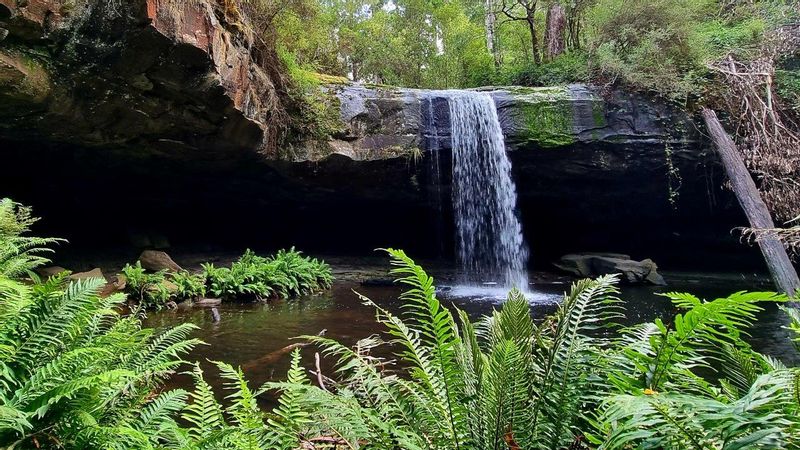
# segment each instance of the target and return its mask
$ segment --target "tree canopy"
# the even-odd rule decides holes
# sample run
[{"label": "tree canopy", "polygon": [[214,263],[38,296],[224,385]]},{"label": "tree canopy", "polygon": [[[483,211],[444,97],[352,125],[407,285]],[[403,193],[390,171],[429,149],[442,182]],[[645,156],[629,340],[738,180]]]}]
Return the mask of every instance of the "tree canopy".
[{"label": "tree canopy", "polygon": [[[459,88],[503,84],[544,85],[592,80],[609,82],[622,81],[645,90],[652,90],[679,99],[702,92],[708,64],[731,52],[745,54],[759,48],[768,31],[797,20],[800,15],[796,3],[786,0],[295,0],[287,3],[274,15],[276,39],[284,54],[305,69],[371,83],[428,88]],[[241,0],[247,3],[266,3],[273,0]]]}]

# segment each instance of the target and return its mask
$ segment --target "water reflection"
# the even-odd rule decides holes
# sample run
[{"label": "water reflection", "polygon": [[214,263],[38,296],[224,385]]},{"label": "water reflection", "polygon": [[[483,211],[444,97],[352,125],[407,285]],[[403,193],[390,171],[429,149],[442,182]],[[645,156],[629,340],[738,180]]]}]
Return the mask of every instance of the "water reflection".
[{"label": "water reflection", "polygon": [[[306,334],[313,335],[325,330],[326,336],[351,346],[364,337],[383,332],[374,319],[374,311],[369,307],[362,305],[353,289],[367,296],[390,311],[399,312],[398,287],[366,287],[353,282],[337,282],[331,290],[321,295],[290,301],[277,301],[266,304],[247,304],[227,303],[219,306],[220,322],[214,324],[209,309],[197,308],[153,313],[145,322],[146,326],[160,328],[191,321],[200,327],[196,335],[208,344],[197,348],[187,359],[201,361],[211,384],[218,387],[222,382],[208,361],[221,360],[243,368],[254,388],[265,382],[284,379],[289,360],[288,353],[275,358],[266,357],[297,341],[291,338]],[[657,317],[670,318],[676,313],[669,300],[655,294],[667,291],[688,291],[705,298],[715,298],[743,288],[739,286],[715,287],[674,284],[668,288],[625,287],[622,294],[626,307],[625,324],[633,324],[652,320]],[[769,305],[751,332],[751,341],[757,349],[790,363],[796,363],[800,360],[790,344],[788,331],[783,328],[788,322],[775,305]],[[440,296],[448,303],[464,310],[474,319],[489,312],[499,304],[497,300],[478,300],[470,296],[456,296],[457,290],[443,290]],[[564,284],[536,285],[536,297],[548,301],[532,301],[533,316],[540,318],[552,312],[558,305],[552,300],[560,298],[569,286]],[[176,376],[171,382],[171,387],[191,388],[189,377]],[[309,347],[302,350],[304,360],[309,367],[313,365],[315,349]],[[330,374],[333,369],[330,361],[324,361],[322,367],[323,373]]]}]

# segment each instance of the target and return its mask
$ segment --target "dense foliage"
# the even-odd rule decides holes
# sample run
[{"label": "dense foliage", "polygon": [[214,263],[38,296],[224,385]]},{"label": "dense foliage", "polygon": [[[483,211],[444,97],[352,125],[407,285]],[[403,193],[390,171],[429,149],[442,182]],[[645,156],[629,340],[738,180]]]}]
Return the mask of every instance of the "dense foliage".
[{"label": "dense foliage", "polygon": [[273,297],[286,298],[308,294],[330,287],[332,280],[331,272],[328,265],[314,258],[306,257],[293,249],[280,251],[272,257],[261,257],[249,250],[229,268],[218,268],[210,264],[203,264],[203,270],[209,291],[212,295],[224,298],[246,298],[265,299]]},{"label": "dense foliage", "polygon": [[[609,82],[620,81],[677,98],[702,94],[708,71],[706,65],[730,52],[752,57],[769,31],[798,20],[800,12],[796,3],[785,0],[450,0],[297,0],[272,15],[276,39],[284,54],[292,63],[311,70],[368,82],[416,87],[451,88],[495,84],[549,85],[590,79]],[[785,89],[791,88],[797,75],[796,68],[790,68],[780,74]]]},{"label": "dense foliage", "polygon": [[39,255],[45,251],[41,246],[50,241],[22,235],[34,220],[26,210],[5,199],[0,205],[0,264],[4,269],[0,276],[0,446],[10,448],[146,448],[163,441],[171,441],[176,437],[167,426],[174,424],[170,408],[164,409],[164,404],[181,395],[175,392],[158,394],[156,388],[183,363],[180,357],[199,342],[187,336],[196,328],[191,323],[159,332],[142,328],[137,316],[120,317],[119,306],[125,299],[124,295],[98,296],[105,280],[95,279],[68,282],[62,275],[38,283],[30,271],[48,261]]},{"label": "dense foliage", "polygon": [[[0,211],[0,375],[0,446],[12,448],[229,449],[369,448],[374,449],[551,449],[570,448],[627,449],[632,448],[699,449],[795,448],[800,442],[800,371],[753,350],[743,338],[764,303],[786,300],[775,293],[740,293],[706,302],[688,294],[668,293],[679,313],[673,318],[622,329],[617,323],[624,312],[612,276],[576,282],[554,315],[539,323],[533,321],[527,299],[513,291],[499,310],[473,324],[463,311],[452,312],[437,300],[433,279],[401,251],[390,250],[395,274],[406,288],[400,317],[365,298],[390,339],[386,342],[376,335],[360,340],[353,349],[321,336],[306,337],[339,363],[335,376],[310,378],[295,350],[286,381],[251,389],[241,370],[222,362],[213,362],[225,382],[225,402],[219,402],[198,364],[187,365],[195,385],[193,392],[160,389],[161,382],[185,363],[180,358],[199,342],[188,337],[194,328],[190,323],[160,332],[142,328],[137,315],[120,316],[121,295],[98,296],[103,280],[66,281],[61,275],[41,283],[30,271],[47,260],[40,256],[46,241],[23,235],[32,221],[29,211],[6,200]],[[280,392],[276,407],[262,410],[256,399],[267,391]],[[397,361],[378,357],[373,350],[382,345],[391,345]],[[792,330],[800,337],[800,312],[787,308]],[[245,262],[265,264],[278,260],[245,255]],[[300,264],[293,255],[280,264]]]},{"label": "dense foliage", "polygon": [[333,279],[330,267],[325,263],[315,258],[306,257],[293,248],[289,250],[282,250],[270,257],[262,257],[249,250],[228,268],[216,267],[210,263],[202,264],[202,273],[194,274],[187,271],[169,272],[165,270],[153,273],[146,271],[137,260],[135,265],[128,264],[122,270],[126,284],[125,288],[130,298],[146,308],[160,309],[169,303],[202,298],[207,294],[227,300],[266,300],[272,298],[286,299],[315,292],[329,288]]},{"label": "dense foliage", "polygon": [[[473,325],[460,310],[454,315],[436,299],[433,280],[402,252],[390,250],[400,281],[410,289],[403,296],[405,311],[401,318],[364,298],[376,311],[378,321],[385,325],[401,363],[396,368],[391,361],[371,356],[370,351],[382,342],[376,337],[367,338],[351,349],[323,337],[307,337],[339,360],[339,382],[319,388],[306,379],[279,385],[297,412],[296,427],[303,432],[291,444],[322,434],[333,437],[344,447],[357,448],[368,442],[371,448],[458,448],[467,449],[508,448],[541,449],[584,448],[622,449],[633,448],[685,449],[793,448],[798,442],[800,401],[796,396],[800,372],[755,351],[742,339],[746,329],[761,310],[760,303],[784,300],[774,293],[741,293],[707,302],[687,294],[667,294],[681,312],[669,323],[660,320],[621,330],[615,323],[623,312],[612,277],[579,281],[565,297],[556,314],[537,325],[532,321],[529,304],[521,294],[513,291],[500,310]],[[792,311],[795,330],[799,315]]]}]

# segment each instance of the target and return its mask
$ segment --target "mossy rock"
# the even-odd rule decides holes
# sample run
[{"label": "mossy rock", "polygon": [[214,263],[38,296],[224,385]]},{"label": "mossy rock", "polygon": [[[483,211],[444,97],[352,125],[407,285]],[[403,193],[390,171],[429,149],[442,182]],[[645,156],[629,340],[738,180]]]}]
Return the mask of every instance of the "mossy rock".
[{"label": "mossy rock", "polygon": [[577,140],[574,131],[574,117],[571,103],[564,101],[556,101],[555,102],[521,103],[516,105],[513,112],[521,130],[520,137],[529,142],[534,142],[542,147],[551,148],[565,146],[572,144]]},{"label": "mossy rock", "polygon": [[330,75],[321,73],[314,72],[313,76],[320,84],[329,85],[345,85],[351,83],[346,77]]},{"label": "mossy rock", "polygon": [[519,131],[515,135],[515,139],[530,143],[534,143],[541,147],[550,148],[560,147],[572,144],[576,141],[574,122],[573,100],[571,98],[568,87],[564,86],[552,87],[520,87],[516,86],[503,88],[510,96],[514,103],[507,108],[515,128]]}]

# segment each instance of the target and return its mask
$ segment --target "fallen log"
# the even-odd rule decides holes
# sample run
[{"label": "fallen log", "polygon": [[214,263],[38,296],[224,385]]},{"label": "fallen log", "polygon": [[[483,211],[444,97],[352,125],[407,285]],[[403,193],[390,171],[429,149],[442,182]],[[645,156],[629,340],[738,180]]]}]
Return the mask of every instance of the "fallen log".
[{"label": "fallen log", "polygon": [[[751,228],[758,229],[774,229],[775,226],[770,212],[760,195],[757,187],[738,152],[736,145],[724,128],[713,110],[704,108],[701,113],[717,150],[733,190],[750,223]],[[800,291],[800,280],[782,242],[775,238],[765,238],[757,242],[760,248],[776,288],[794,298]]]}]

